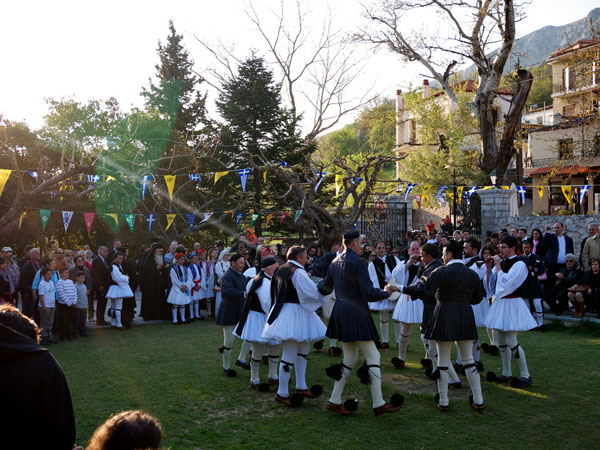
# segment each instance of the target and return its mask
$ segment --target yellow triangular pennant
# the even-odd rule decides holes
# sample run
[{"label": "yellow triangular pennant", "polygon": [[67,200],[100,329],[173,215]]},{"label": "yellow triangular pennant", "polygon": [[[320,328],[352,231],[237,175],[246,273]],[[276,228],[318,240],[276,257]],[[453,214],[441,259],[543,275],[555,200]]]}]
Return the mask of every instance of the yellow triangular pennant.
[{"label": "yellow triangular pennant", "polygon": [[544,192],[544,186],[536,186],[537,190],[540,200],[544,199],[543,198]]},{"label": "yellow triangular pennant", "polygon": [[493,186],[484,186],[480,189],[483,190],[489,190],[493,188]]},{"label": "yellow triangular pennant", "polygon": [[115,178],[109,175],[107,175],[106,178],[106,182],[110,182],[109,181],[115,180]]},{"label": "yellow triangular pennant", "polygon": [[501,186],[500,185],[501,189],[508,190],[510,189],[510,186],[503,186],[505,185]]},{"label": "yellow triangular pennant", "polygon": [[104,214],[107,216],[113,219],[116,225],[117,223],[118,225],[118,219],[117,214]]},{"label": "yellow triangular pennant", "polygon": [[216,184],[219,179],[224,176],[228,174],[228,171],[222,171],[220,172],[215,172],[214,175],[214,184]]},{"label": "yellow triangular pennant", "polygon": [[274,218],[274,214],[268,214],[266,218],[266,227],[268,227],[271,221]]},{"label": "yellow triangular pennant", "polygon": [[0,196],[1,196],[6,183],[12,172],[12,170],[6,169],[0,169]]},{"label": "yellow triangular pennant", "polygon": [[167,187],[170,199],[172,202],[174,186],[176,177],[175,175],[164,175],[164,177]]},{"label": "yellow triangular pennant", "polygon": [[572,205],[571,192],[571,186],[561,186],[561,188],[562,192],[566,199],[570,207]]},{"label": "yellow triangular pennant", "polygon": [[176,216],[176,214],[168,214],[166,215],[167,219],[167,225],[165,229],[165,231],[169,229],[169,228],[173,222]]},{"label": "yellow triangular pennant", "polygon": [[267,171],[264,171],[263,174],[263,179],[264,183],[266,183],[267,177]]}]

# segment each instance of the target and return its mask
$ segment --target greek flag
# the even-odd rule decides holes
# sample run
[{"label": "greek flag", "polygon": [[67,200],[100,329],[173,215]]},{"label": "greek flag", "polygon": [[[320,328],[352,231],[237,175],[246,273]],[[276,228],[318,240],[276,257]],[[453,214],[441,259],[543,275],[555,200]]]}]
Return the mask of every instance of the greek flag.
[{"label": "greek flag", "polygon": [[190,180],[193,181],[200,182],[201,180],[201,174],[197,173],[193,174],[190,174],[188,175]]},{"label": "greek flag", "polygon": [[248,168],[244,169],[241,169],[238,171],[243,192],[245,192],[247,179],[250,172],[250,169]]},{"label": "greek flag", "polygon": [[522,205],[526,204],[525,203],[526,195],[526,186],[518,186],[517,189],[518,192],[521,200]]},{"label": "greek flag", "polygon": [[583,202],[583,200],[589,190],[590,190],[591,186],[589,185],[581,185],[580,188],[580,192],[579,203],[582,204]]},{"label": "greek flag", "polygon": [[407,200],[407,198],[410,193],[416,185],[415,183],[408,183],[404,194],[405,200]]}]

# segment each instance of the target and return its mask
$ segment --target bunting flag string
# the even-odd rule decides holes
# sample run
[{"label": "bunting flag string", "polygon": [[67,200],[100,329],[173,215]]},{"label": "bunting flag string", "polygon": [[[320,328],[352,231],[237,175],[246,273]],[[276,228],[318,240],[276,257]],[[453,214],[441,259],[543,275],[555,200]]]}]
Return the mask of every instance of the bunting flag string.
[{"label": "bunting flag string", "polygon": [[22,223],[24,218],[27,213],[27,211],[24,212],[20,215],[18,227],[19,231],[21,229]]},{"label": "bunting flag string", "polygon": [[69,226],[72,218],[73,216],[73,211],[62,211],[62,215],[64,227],[65,232],[67,232]]},{"label": "bunting flag string", "polygon": [[591,187],[590,185],[581,185],[580,188],[579,203],[582,204],[584,199]]},{"label": "bunting flag string", "polygon": [[142,200],[144,200],[145,196],[149,183],[151,179],[151,175],[144,175],[141,182],[142,196]]},{"label": "bunting flag string", "polygon": [[458,186],[457,188],[457,192],[458,200],[459,200],[463,198],[463,193],[464,187],[462,186]]},{"label": "bunting flag string", "polygon": [[47,223],[48,223],[51,212],[50,210],[42,209],[40,209],[40,214],[42,225],[43,230],[45,230]]},{"label": "bunting flag string", "polygon": [[322,183],[324,179],[327,174],[326,172],[318,172],[319,179],[316,185],[315,186],[314,190],[316,193],[318,189]]},{"label": "bunting flag string", "polygon": [[541,200],[543,199],[544,191],[544,186],[537,186],[537,190],[539,197],[540,201]]},{"label": "bunting flag string", "polygon": [[165,229],[166,232],[169,229],[173,222],[176,216],[176,214],[168,214],[166,215],[167,219],[167,225]]},{"label": "bunting flag string", "polygon": [[193,174],[189,174],[189,178],[191,181],[200,182],[201,182],[201,178],[202,178],[200,173],[195,173]]},{"label": "bunting flag string", "polygon": [[95,213],[85,212],[87,213],[83,213],[86,227],[89,236],[91,229],[91,227],[93,223],[95,215]]},{"label": "bunting flag string", "polygon": [[238,225],[244,216],[244,214],[243,212],[239,212],[235,214],[235,227],[233,228],[237,228]]},{"label": "bunting flag string", "polygon": [[193,231],[195,223],[195,214],[193,213],[189,213],[185,215],[187,221],[189,225],[189,230],[192,231]]},{"label": "bunting flag string", "polygon": [[87,175],[87,181],[91,183],[97,183],[100,179],[100,175]]},{"label": "bunting flag string", "polygon": [[207,222],[211,217],[214,213],[210,212],[206,213],[204,213],[204,217],[201,221],[200,224]]},{"label": "bunting flag string", "polygon": [[566,199],[570,207],[572,205],[571,190],[571,186],[561,186],[561,188],[562,192]]},{"label": "bunting flag string", "polygon": [[12,170],[8,169],[0,169],[0,197],[2,194],[5,186],[12,172]]},{"label": "bunting flag string", "polygon": [[219,172],[215,172],[214,175],[214,184],[216,184],[219,179],[228,174],[228,171],[223,171]]},{"label": "bunting flag string", "polygon": [[148,229],[148,233],[151,233],[153,227],[156,220],[156,214],[147,214],[146,217],[147,225]]},{"label": "bunting flag string", "polygon": [[343,186],[343,182],[344,176],[343,174],[336,174],[335,177],[335,182],[336,196],[340,194],[339,193]]},{"label": "bunting flag string", "polygon": [[133,232],[134,228],[135,220],[135,214],[125,214],[125,218],[127,223],[129,227],[131,232]]},{"label": "bunting flag string", "polygon": [[168,192],[170,200],[171,202],[173,199],[173,192],[176,178],[175,175],[164,175],[164,177]]},{"label": "bunting flag string", "polygon": [[521,204],[524,205],[525,205],[526,199],[526,186],[518,186],[517,189],[519,195],[521,200]]},{"label": "bunting flag string", "polygon": [[241,169],[238,171],[240,179],[242,190],[244,192],[246,192],[246,184],[250,171],[249,167],[245,169]]}]

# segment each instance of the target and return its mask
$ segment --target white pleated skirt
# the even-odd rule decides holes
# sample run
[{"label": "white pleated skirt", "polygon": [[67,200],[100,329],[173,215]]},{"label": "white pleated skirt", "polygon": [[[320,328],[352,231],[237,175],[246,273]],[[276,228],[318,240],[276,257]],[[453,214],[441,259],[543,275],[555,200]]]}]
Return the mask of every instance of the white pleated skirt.
[{"label": "white pleated skirt", "polygon": [[369,302],[369,309],[372,311],[391,311],[395,310],[397,301],[390,301],[389,299],[385,299],[380,301],[374,302]]},{"label": "white pleated skirt", "polygon": [[126,298],[133,297],[134,295],[129,286],[124,287],[126,288],[121,288],[120,286],[116,285],[111,285],[108,290],[107,295],[106,293],[106,298],[110,299],[115,298]]},{"label": "white pleated skirt", "polygon": [[526,331],[534,328],[538,326],[529,309],[525,302],[522,298],[496,298],[491,306],[487,315],[484,321],[484,326],[491,329],[496,329],[502,331]]},{"label": "white pleated skirt", "polygon": [[180,306],[189,304],[191,301],[191,297],[187,293],[183,292],[178,288],[172,287],[170,290],[167,300],[167,303]]},{"label": "white pleated skirt", "polygon": [[402,294],[398,300],[397,300],[393,315],[393,320],[405,323],[414,324],[420,323],[422,322],[424,306],[422,300],[407,300],[407,294]]},{"label": "white pleated skirt", "polygon": [[196,291],[192,289],[191,291],[192,293],[190,300],[196,301],[197,300],[201,300],[205,298],[203,288],[199,289],[201,290]]},{"label": "white pleated skirt", "polygon": [[299,342],[310,342],[325,339],[326,327],[315,312],[310,312],[303,308],[300,304],[294,303],[284,303],[278,316],[272,324],[266,323],[263,330],[262,337],[269,340],[278,340],[280,341],[291,340]]},{"label": "white pleated skirt", "polygon": [[484,297],[480,303],[476,305],[472,305],[473,312],[476,326],[480,327],[484,326],[484,321],[488,313],[490,308],[488,298]]},{"label": "white pleated skirt", "polygon": [[279,345],[281,341],[270,340],[262,336],[263,331],[265,327],[267,316],[266,314],[255,311],[249,311],[248,316],[241,334],[240,336],[234,331],[234,335],[239,338],[246,341],[272,345]]}]

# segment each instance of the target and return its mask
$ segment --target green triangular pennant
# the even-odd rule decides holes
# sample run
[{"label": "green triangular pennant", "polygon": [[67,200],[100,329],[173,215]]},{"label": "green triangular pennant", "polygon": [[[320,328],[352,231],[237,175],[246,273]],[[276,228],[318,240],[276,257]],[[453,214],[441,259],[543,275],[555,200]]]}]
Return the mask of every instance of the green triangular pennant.
[{"label": "green triangular pennant", "polygon": [[252,218],[251,222],[249,226],[252,227],[253,227],[255,222],[257,221],[260,216],[260,214],[252,214]]},{"label": "green triangular pennant", "polygon": [[296,222],[298,220],[302,213],[302,210],[297,210],[295,213],[295,217],[294,222]]},{"label": "green triangular pennant", "polygon": [[47,223],[48,223],[51,212],[51,210],[41,209],[40,210],[40,214],[43,230],[45,230]]},{"label": "green triangular pennant", "polygon": [[131,232],[133,232],[135,219],[136,215],[132,214],[126,214],[125,217],[128,224]]}]

